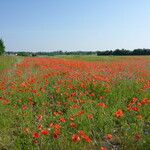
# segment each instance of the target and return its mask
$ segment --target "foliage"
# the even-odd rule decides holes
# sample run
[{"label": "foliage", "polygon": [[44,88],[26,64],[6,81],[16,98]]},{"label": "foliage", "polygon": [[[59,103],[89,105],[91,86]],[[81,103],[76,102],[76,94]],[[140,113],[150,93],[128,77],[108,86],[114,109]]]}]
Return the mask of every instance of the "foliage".
[{"label": "foliage", "polygon": [[67,52],[59,51],[45,52],[24,52],[26,51],[22,52],[13,52],[9,51],[11,52],[5,52],[9,55],[12,54],[16,54],[20,56],[38,56],[36,55],[45,56],[50,56],[65,55],[91,55],[96,54],[96,52],[88,51],[75,51],[69,52],[65,51]]},{"label": "foliage", "polygon": [[98,56],[105,55],[115,55],[119,56],[130,55],[150,55],[150,49],[135,49],[132,51],[123,49],[119,50],[121,49],[117,49],[114,51],[110,50],[109,52],[109,50],[105,51],[98,51],[97,54]]},{"label": "foliage", "polygon": [[30,52],[17,52],[17,55],[20,56],[30,56]]},{"label": "foliage", "polygon": [[5,48],[4,43],[2,39],[0,39],[0,55],[1,55],[5,52]]}]

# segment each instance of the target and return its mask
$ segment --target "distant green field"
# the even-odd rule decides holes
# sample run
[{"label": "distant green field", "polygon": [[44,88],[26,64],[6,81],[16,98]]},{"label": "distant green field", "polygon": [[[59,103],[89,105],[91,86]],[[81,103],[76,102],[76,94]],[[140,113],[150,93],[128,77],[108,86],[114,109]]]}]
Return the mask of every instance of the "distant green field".
[{"label": "distant green field", "polygon": [[16,62],[16,57],[4,56],[0,56],[0,71],[10,67],[10,66]]},{"label": "distant green field", "polygon": [[89,55],[59,55],[55,56],[52,56],[56,58],[71,59],[79,60],[88,61],[107,61],[116,59],[118,57],[110,56],[103,56]]},{"label": "distant green field", "polygon": [[140,58],[149,59],[150,59],[150,56],[139,56],[141,57],[137,56],[104,56],[90,55],[59,55],[55,56],[51,56],[56,58],[71,59],[79,60],[88,61],[110,61],[117,60],[121,59],[119,60],[126,59]]}]

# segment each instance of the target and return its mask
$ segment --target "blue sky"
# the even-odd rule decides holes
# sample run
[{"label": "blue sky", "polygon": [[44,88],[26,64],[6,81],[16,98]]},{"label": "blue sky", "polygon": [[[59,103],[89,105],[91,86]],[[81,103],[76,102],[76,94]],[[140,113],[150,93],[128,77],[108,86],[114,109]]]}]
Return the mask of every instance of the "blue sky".
[{"label": "blue sky", "polygon": [[0,23],[0,38],[3,38],[5,42],[7,51],[17,51],[21,50],[34,51],[46,51],[61,50],[65,51],[84,50],[101,50],[121,48],[133,49],[136,48],[150,48],[150,0],[0,0],[0,12],[1,16]]}]

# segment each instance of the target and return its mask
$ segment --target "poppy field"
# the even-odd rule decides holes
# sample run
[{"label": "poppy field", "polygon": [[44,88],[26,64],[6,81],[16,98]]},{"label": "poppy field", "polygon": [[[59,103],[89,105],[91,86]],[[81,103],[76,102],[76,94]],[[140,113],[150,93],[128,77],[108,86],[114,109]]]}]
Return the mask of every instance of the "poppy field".
[{"label": "poppy field", "polygon": [[101,59],[84,59],[73,58],[60,58],[48,57],[50,58],[26,57],[21,61],[12,65],[8,68],[1,71],[0,80],[0,149],[7,150],[11,149],[18,150],[30,150],[34,149],[43,150],[122,150],[146,150],[150,149],[150,111],[149,107],[150,101],[150,57],[142,57],[136,56],[134,57],[116,57]]}]

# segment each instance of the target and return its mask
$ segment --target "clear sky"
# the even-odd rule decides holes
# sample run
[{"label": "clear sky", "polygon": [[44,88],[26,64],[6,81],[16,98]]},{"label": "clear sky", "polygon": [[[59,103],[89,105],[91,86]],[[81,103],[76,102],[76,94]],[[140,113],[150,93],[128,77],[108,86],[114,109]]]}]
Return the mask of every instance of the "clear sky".
[{"label": "clear sky", "polygon": [[84,50],[101,50],[121,48],[133,49],[136,48],[150,48],[150,0],[0,0],[0,37],[4,40],[6,45],[7,51],[17,51],[21,50],[36,51],[44,51],[61,50],[65,51]]}]

